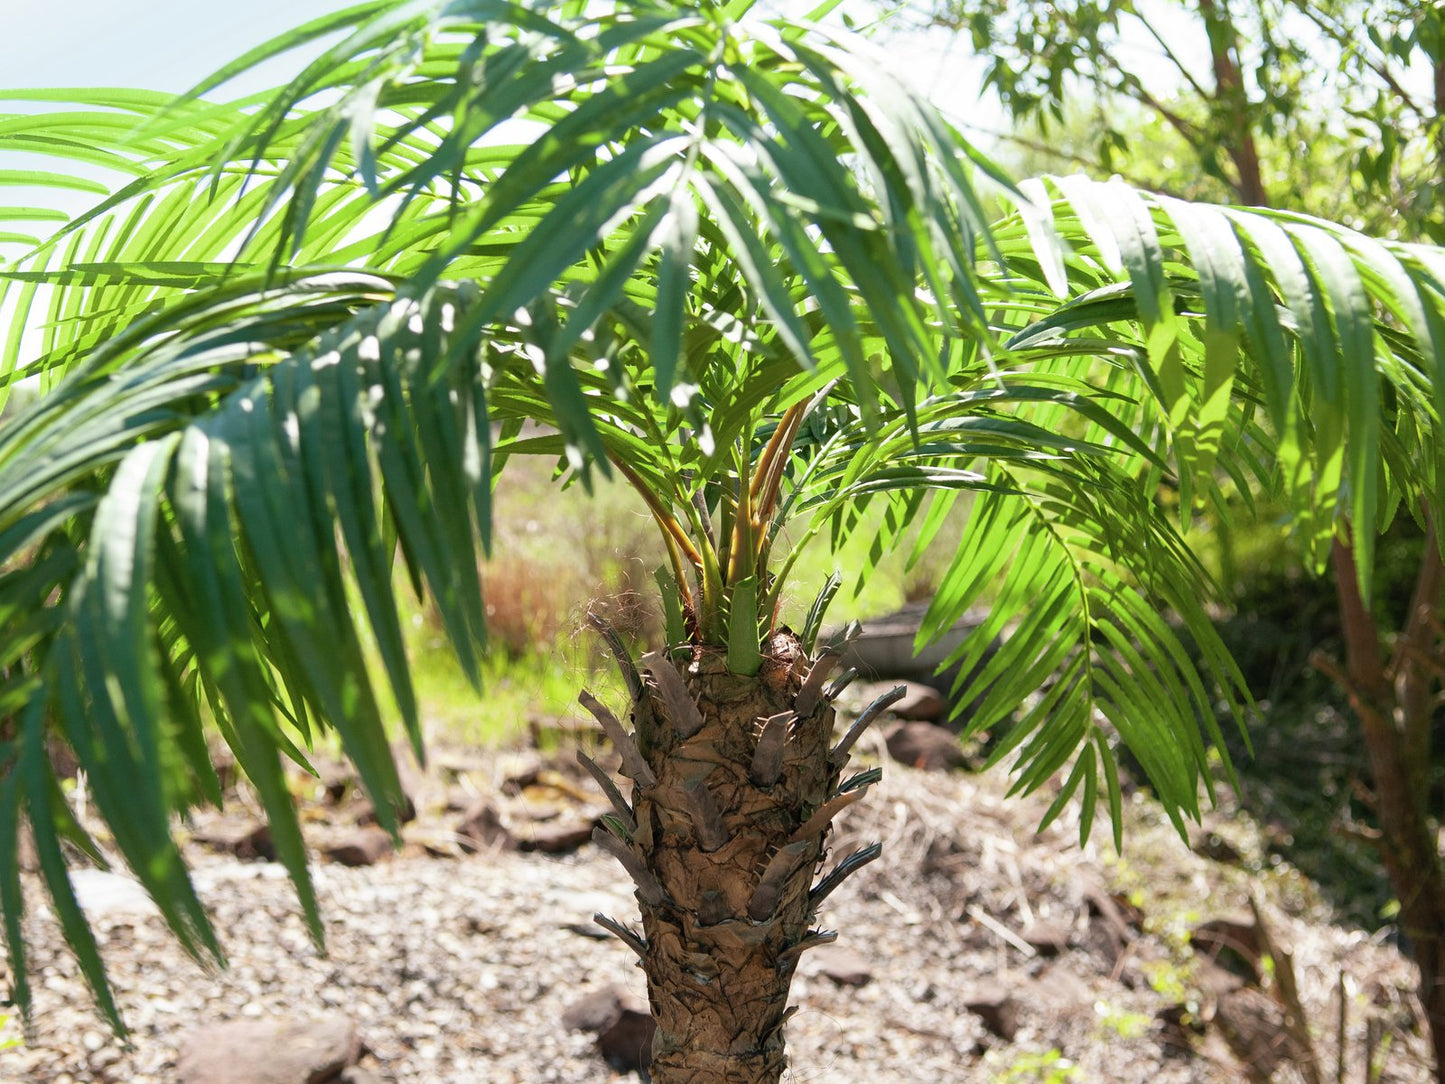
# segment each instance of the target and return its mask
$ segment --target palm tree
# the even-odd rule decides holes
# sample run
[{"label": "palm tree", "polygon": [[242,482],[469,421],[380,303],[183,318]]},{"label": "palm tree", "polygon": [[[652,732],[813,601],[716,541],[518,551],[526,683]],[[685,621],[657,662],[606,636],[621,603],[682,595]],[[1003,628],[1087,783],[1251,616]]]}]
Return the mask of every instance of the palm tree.
[{"label": "palm tree", "polygon": [[[0,176],[49,191],[94,189],[92,166],[122,178],[47,238],[8,234],[24,251],[0,270],[10,331],[0,388],[37,381],[43,394],[0,425],[0,893],[18,1002],[28,1004],[16,836],[30,824],[47,892],[103,1008],[121,1025],[65,868],[65,843],[99,856],[63,800],[47,751],[62,744],[83,768],[114,845],[195,955],[222,958],[170,832],[173,815],[221,798],[206,739],[219,734],[254,785],[315,934],[321,931],[280,755],[302,764],[318,732],[334,730],[390,828],[399,786],[362,644],[372,641],[418,756],[422,743],[397,614],[394,567],[435,600],[457,654],[473,673],[485,626],[476,564],[491,532],[490,485],[514,456],[546,455],[569,480],[616,472],[646,501],[671,556],[661,575],[667,639],[635,663],[608,630],[629,695],[629,727],[588,693],[582,698],[619,749],[630,795],[595,771],[614,808],[598,838],[635,879],[642,929],[603,919],[642,959],[658,1029],[651,1072],[660,1083],[779,1080],[788,985],[827,893],[879,852],[874,846],[828,865],[828,826],[878,775],[842,775],[850,747],[887,698],[835,738],[833,653],[817,641],[830,584],[796,631],[779,616],[798,549],[867,528],[883,553],[917,523],[921,548],[954,516],[963,536],[924,625],[935,636],[986,597],[991,616],[953,658],[988,688],[971,725],[1011,724],[997,750],[1026,792],[1062,776],[1050,819],[1077,795],[1086,838],[1101,794],[1119,841],[1118,744],[1132,750],[1178,826],[1199,815],[1218,707],[1242,720],[1248,694],[1208,621],[1209,579],[1180,536],[1199,504],[1267,486],[1287,487],[1317,550],[1343,520],[1378,523],[1431,487],[1439,452],[1432,337],[1443,324],[1436,250],[1379,244],[1327,223],[1156,200],[1125,187],[1069,179],[1017,189],[899,82],[863,42],[813,21],[765,22],[742,0],[697,10],[629,0],[539,7],[486,0],[371,0],[258,48],[179,101],[133,91],[62,92],[63,107],[4,118],[0,148],[50,156],[51,167]],[[205,97],[246,67],[323,38],[325,51],[285,88],[238,103]]]}]

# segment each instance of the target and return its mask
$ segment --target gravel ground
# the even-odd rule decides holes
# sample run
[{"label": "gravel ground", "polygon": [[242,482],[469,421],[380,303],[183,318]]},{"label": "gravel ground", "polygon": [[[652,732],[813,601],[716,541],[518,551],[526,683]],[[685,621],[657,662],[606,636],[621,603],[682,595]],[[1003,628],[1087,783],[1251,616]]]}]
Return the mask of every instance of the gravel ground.
[{"label": "gravel ground", "polygon": [[[923,774],[890,764],[884,786],[844,816],[834,855],[872,838],[885,841],[885,856],[830,897],[821,920],[866,960],[872,981],[848,987],[820,972],[827,949],[805,956],[793,993],[799,1010],[788,1026],[793,1081],[985,1082],[1224,1084],[1244,1079],[1213,1027],[1187,1045],[1155,1015],[1184,1000],[1197,1020],[1210,1017],[1209,999],[1179,990],[1188,985],[1187,928],[1191,922],[1239,909],[1258,875],[1199,857],[1162,838],[1147,810],[1130,830],[1130,862],[1109,861],[1105,837],[1081,851],[1068,818],[1040,836],[1032,831],[1043,805],[1002,799],[1002,779]],[[118,1046],[89,1004],[88,993],[46,907],[36,903],[27,921],[36,979],[35,1020],[23,1044],[0,1052],[0,1081],[42,1084],[153,1084],[174,1081],[178,1042],[194,1026],[240,1017],[305,1017],[336,1010],[354,1019],[369,1051],[362,1063],[391,1084],[595,1084],[626,1079],[598,1058],[591,1035],[565,1031],[561,1012],[581,995],[614,982],[644,990],[630,951],[589,927],[594,910],[634,920],[630,888],[614,863],[591,846],[564,858],[499,851],[452,859],[401,854],[364,869],[318,864],[316,875],[330,955],[320,956],[306,935],[291,888],[278,866],[194,853],[195,876],[227,947],[231,966],[220,974],[205,973],[180,953],[145,899],[110,874],[81,877],[133,1045]],[[1329,1079],[1333,1079],[1337,987],[1343,972],[1349,997],[1350,1080],[1362,1079],[1366,1018],[1396,1032],[1384,1079],[1402,1084],[1426,1081],[1418,1039],[1407,1033],[1410,968],[1396,953],[1357,932],[1334,927],[1293,881],[1274,878],[1273,934],[1294,946],[1295,965]],[[1150,886],[1142,931],[1121,948],[1087,902],[1091,894],[1124,892],[1137,882]],[[1011,1043],[990,1032],[965,1003],[982,996],[1015,998],[1019,1025]],[[1055,956],[1027,944],[1029,928],[1059,930],[1065,943]],[[1157,851],[1170,856],[1164,869],[1142,864]],[[1275,1079],[1302,1079],[1286,1065]]]}]

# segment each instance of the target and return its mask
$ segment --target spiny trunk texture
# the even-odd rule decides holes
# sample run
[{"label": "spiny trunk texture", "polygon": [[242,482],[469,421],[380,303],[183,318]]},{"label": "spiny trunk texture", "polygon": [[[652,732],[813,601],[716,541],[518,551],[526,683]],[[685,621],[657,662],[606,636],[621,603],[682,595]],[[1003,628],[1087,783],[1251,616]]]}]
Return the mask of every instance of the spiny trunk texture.
[{"label": "spiny trunk texture", "polygon": [[786,1064],[783,1032],[790,981],[802,950],[833,938],[810,930],[818,904],[842,878],[878,854],[876,846],[857,853],[816,886],[812,882],[824,858],[831,817],[862,794],[877,771],[839,787],[847,740],[832,750],[834,711],[822,684],[833,658],[810,660],[798,638],[782,632],[772,638],[756,676],[733,675],[722,652],[700,647],[676,662],[661,653],[643,657],[646,680],[636,677],[625,659],[619,659],[634,693],[631,736],[590,695],[583,698],[623,753],[623,772],[635,781],[630,807],[615,790],[608,792],[617,815],[597,841],[617,856],[636,882],[643,938],[609,920],[601,920],[641,955],[656,1024],[650,1072],[656,1084],[768,1084],[779,1080]]}]

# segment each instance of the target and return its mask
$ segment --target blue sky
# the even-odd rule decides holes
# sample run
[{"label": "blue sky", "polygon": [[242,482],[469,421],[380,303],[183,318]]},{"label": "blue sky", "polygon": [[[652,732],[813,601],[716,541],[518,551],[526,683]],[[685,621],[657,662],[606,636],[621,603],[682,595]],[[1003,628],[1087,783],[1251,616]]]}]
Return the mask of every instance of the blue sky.
[{"label": "blue sky", "polygon": [[[244,50],[313,18],[348,6],[351,0],[243,0],[242,4],[215,0],[0,0],[0,86],[15,88],[74,86],[119,86],[182,92]],[[975,110],[980,66],[945,35],[908,35],[906,68],[914,73],[919,89],[933,96],[944,109],[965,116]],[[231,89],[235,94],[280,83],[296,66],[283,59],[269,71],[257,71]]]},{"label": "blue sky", "polygon": [[0,84],[7,87],[124,86],[180,92],[253,45],[317,16],[347,6],[344,0],[244,0],[240,4],[215,0],[0,0]]}]

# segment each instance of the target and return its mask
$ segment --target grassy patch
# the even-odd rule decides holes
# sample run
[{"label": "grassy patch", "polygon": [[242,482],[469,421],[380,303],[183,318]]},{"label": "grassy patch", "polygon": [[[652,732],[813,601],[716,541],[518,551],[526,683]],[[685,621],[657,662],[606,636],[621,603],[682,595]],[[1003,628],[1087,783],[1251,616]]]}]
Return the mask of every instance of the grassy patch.
[{"label": "grassy patch", "polygon": [[[667,560],[652,520],[635,494],[624,485],[600,479],[590,495],[577,486],[563,489],[553,480],[548,463],[520,460],[509,465],[496,492],[492,557],[480,566],[488,631],[482,690],[473,689],[453,657],[432,607],[407,601],[403,618],[421,712],[429,735],[467,744],[494,744],[515,738],[534,724],[570,723],[585,717],[576,704],[577,691],[586,686],[599,696],[619,691],[615,672],[584,620],[591,607],[601,611],[638,653],[659,645],[663,637],[660,604],[651,573]],[[911,568],[907,567],[911,536],[890,554],[873,554],[881,513],[856,529],[836,554],[829,551],[825,538],[817,538],[795,565],[784,599],[783,620],[798,628],[817,591],[835,568],[845,580],[828,616],[836,622],[888,612],[931,592],[957,537],[945,527],[938,542]],[[398,597],[410,601],[410,590],[399,585]]]}]

